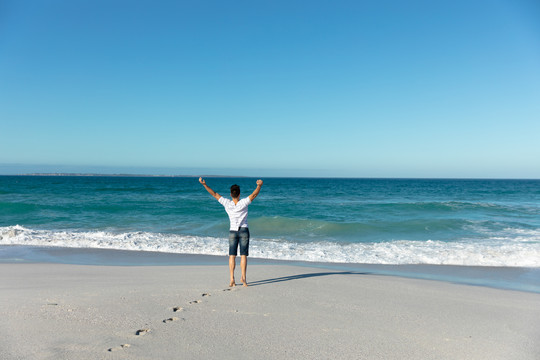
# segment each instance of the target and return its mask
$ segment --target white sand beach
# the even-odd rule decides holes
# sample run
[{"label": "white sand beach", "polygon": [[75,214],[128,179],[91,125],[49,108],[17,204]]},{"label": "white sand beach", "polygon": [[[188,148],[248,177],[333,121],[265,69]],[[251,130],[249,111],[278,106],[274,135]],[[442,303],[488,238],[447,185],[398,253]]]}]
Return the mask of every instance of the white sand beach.
[{"label": "white sand beach", "polygon": [[289,265],[251,265],[247,271],[251,287],[229,287],[227,266],[102,266],[48,264],[0,264],[0,319],[0,359],[13,359],[491,359],[540,359],[540,294],[454,284],[444,282],[403,278]]}]

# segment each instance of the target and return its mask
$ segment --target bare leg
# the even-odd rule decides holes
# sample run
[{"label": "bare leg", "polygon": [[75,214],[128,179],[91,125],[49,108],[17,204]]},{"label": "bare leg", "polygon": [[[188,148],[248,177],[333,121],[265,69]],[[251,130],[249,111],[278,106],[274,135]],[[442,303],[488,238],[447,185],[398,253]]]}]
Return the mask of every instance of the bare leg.
[{"label": "bare leg", "polygon": [[246,278],[247,272],[247,256],[243,255],[241,257],[241,269],[242,275],[241,280],[243,284],[244,288],[248,286]]},{"label": "bare leg", "polygon": [[230,285],[228,286],[232,287],[236,286],[235,281],[234,273],[235,269],[236,261],[235,263],[236,256],[232,255],[230,255],[229,258],[230,280]]}]

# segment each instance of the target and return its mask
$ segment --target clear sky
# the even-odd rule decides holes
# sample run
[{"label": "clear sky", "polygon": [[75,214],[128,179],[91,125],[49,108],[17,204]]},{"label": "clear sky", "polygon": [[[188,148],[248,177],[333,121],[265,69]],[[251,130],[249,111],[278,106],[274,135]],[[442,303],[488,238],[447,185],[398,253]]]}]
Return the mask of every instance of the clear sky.
[{"label": "clear sky", "polygon": [[267,176],[448,177],[540,178],[540,1],[534,0],[363,1],[273,0],[144,1],[2,0],[0,4],[0,173],[54,171],[103,172],[192,173]]}]

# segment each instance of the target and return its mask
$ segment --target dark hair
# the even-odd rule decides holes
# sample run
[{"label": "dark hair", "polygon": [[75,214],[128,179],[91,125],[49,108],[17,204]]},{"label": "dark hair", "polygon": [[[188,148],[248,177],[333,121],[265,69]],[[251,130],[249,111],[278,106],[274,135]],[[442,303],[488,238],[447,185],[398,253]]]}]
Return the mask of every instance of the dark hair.
[{"label": "dark hair", "polygon": [[234,184],[235,185],[232,185],[230,189],[231,193],[231,196],[234,198],[236,198],[240,196],[240,187],[238,185]]}]

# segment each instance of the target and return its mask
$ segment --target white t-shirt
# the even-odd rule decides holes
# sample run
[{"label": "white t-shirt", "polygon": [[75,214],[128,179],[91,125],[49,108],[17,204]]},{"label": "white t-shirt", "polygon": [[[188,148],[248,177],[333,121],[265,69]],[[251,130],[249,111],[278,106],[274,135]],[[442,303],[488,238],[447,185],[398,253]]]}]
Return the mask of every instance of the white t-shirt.
[{"label": "white t-shirt", "polygon": [[247,219],[248,213],[248,206],[252,203],[249,197],[239,200],[236,205],[232,200],[220,196],[219,203],[223,205],[229,217],[230,221],[230,231],[238,231],[242,227],[248,227]]}]

